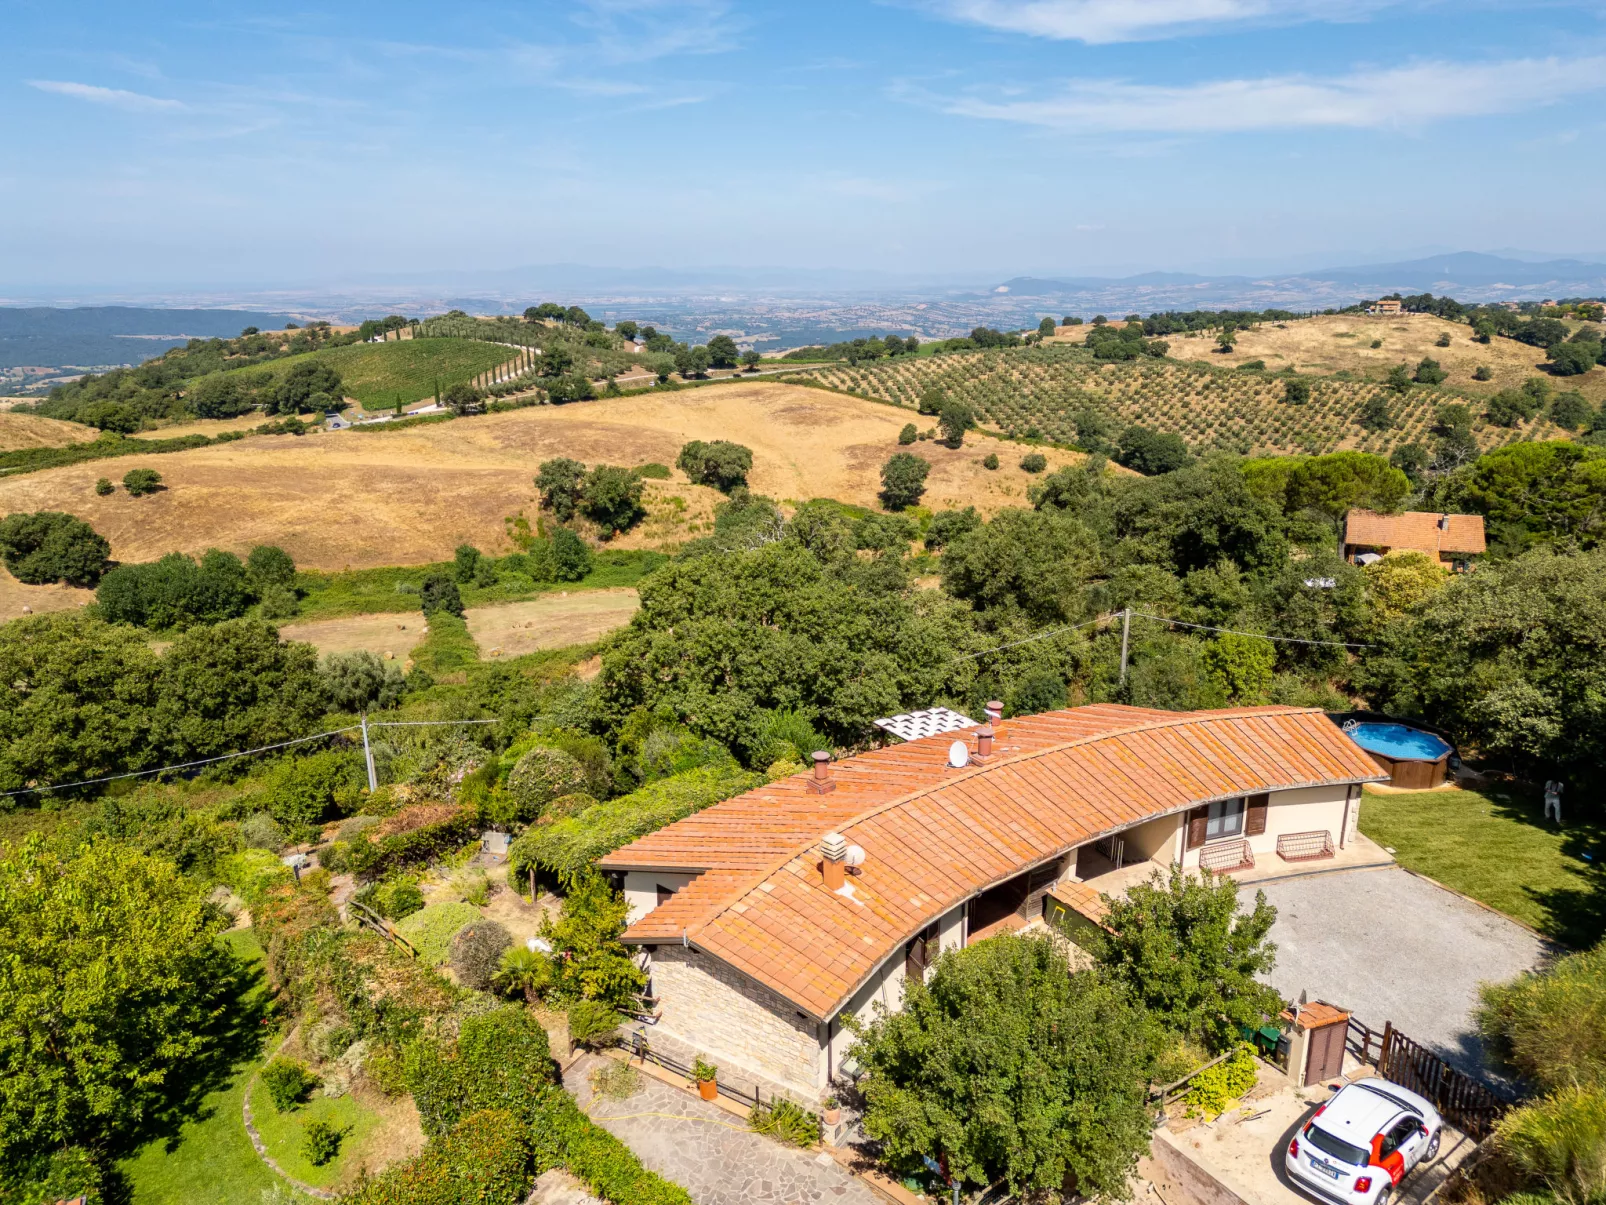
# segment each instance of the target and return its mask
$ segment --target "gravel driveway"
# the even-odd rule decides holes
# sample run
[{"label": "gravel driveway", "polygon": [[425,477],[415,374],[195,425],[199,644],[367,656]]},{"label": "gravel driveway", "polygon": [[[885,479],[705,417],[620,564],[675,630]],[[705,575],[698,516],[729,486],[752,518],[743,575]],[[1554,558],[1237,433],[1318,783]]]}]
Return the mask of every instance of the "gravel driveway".
[{"label": "gravel driveway", "polygon": [[[1301,990],[1352,1010],[1358,1020],[1378,1030],[1390,1020],[1398,1030],[1433,1048],[1457,1068],[1474,1075],[1487,1076],[1472,1018],[1480,982],[1505,980],[1538,964],[1548,951],[1545,942],[1517,924],[1397,867],[1320,874],[1259,884],[1279,913],[1271,936],[1279,950],[1270,980],[1286,998],[1297,999]],[[1241,889],[1246,903],[1253,898],[1253,888]]]}]

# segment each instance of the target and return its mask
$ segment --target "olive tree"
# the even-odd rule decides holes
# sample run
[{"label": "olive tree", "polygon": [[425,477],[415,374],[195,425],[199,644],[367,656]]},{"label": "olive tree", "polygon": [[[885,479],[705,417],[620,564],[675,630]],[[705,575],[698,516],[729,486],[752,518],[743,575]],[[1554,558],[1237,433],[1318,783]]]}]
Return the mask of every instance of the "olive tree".
[{"label": "olive tree", "polygon": [[979,1187],[1005,1181],[1014,1195],[1073,1189],[1083,1196],[1122,1199],[1139,1155],[1148,1148],[1152,1123],[1145,1102],[1155,1043],[1152,1025],[1121,989],[1089,970],[1073,972],[1061,947],[1049,938],[1006,935],[939,957],[927,981],[907,979],[901,1012],[881,1015],[859,1029],[853,1057],[865,1069],[863,1130],[881,1143],[893,1167],[918,1173],[926,1158],[942,1162],[955,1182]]}]

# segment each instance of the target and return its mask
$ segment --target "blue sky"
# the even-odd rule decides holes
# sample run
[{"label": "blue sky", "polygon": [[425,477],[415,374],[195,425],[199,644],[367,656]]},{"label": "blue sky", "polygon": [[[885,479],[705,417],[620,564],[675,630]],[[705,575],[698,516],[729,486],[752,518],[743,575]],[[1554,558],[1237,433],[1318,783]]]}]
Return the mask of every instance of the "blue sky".
[{"label": "blue sky", "polygon": [[953,275],[1311,266],[1432,249],[1606,250],[1606,3],[1397,0],[901,0],[889,3],[629,0],[316,6],[8,1],[0,15],[5,68],[0,84],[0,289],[336,284],[366,275],[568,261],[612,265],[784,264]]}]

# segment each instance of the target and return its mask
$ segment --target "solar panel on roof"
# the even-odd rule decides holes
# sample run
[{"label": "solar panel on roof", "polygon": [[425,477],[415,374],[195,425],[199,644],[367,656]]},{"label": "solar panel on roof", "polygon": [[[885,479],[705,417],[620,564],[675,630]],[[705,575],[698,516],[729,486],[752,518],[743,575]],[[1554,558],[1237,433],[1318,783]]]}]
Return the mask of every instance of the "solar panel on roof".
[{"label": "solar panel on roof", "polygon": [[874,721],[876,725],[908,742],[934,735],[978,726],[976,721],[945,707],[934,707],[929,709],[896,715]]}]

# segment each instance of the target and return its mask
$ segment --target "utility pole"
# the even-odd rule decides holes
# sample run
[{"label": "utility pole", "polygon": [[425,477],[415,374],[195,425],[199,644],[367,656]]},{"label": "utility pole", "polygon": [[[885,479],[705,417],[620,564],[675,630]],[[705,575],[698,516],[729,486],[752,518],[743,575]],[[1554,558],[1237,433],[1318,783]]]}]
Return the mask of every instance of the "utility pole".
[{"label": "utility pole", "polygon": [[368,786],[371,793],[378,788],[373,755],[369,739],[369,732],[365,712],[361,717],[361,721]]},{"label": "utility pole", "polygon": [[1129,638],[1131,612],[1130,605],[1122,611],[1122,629],[1119,683],[1123,686],[1127,677]]}]

